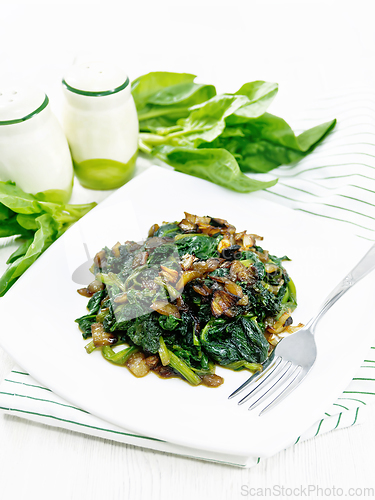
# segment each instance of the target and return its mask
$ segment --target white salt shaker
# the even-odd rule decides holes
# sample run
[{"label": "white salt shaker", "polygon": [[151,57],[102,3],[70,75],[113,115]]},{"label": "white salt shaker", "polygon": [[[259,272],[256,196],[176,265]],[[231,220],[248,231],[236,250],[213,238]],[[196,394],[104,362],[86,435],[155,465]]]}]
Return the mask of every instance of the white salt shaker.
[{"label": "white salt shaker", "polygon": [[71,157],[67,141],[61,126],[51,111],[48,98],[44,92],[39,89],[28,87],[0,88],[0,181],[13,181],[25,192],[36,194],[42,200],[66,203],[71,195],[73,183],[73,170]]},{"label": "white salt shaker", "polygon": [[71,151],[75,173],[81,184],[86,188],[103,190],[117,188],[127,182],[133,176],[138,146],[138,121],[136,109],[132,95],[129,79],[124,71],[112,63],[101,61],[94,61],[75,64],[68,69],[63,80],[63,90],[65,98],[63,114],[63,124],[65,132]]}]

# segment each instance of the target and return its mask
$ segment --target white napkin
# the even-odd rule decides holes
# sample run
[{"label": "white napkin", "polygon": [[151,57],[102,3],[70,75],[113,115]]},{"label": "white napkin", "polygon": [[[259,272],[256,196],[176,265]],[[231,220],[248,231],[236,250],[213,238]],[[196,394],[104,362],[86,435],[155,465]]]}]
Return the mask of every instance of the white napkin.
[{"label": "white napkin", "polygon": [[[180,446],[148,436],[142,436],[104,421],[62,399],[47,388],[42,386],[29,375],[20,368],[15,367],[0,386],[0,409],[5,413],[35,421],[48,425],[62,428],[119,442],[198,459],[213,461],[241,467],[250,467],[259,463],[260,457],[238,456],[217,453]],[[321,419],[300,436],[296,436],[294,441],[289,444],[292,445],[326,432],[351,426],[362,422],[365,417],[367,405],[371,403],[375,390],[375,381],[371,377],[371,371],[375,366],[375,347],[371,347],[365,360],[351,383],[339,398],[324,414]]]},{"label": "white napkin", "polygon": [[[273,187],[261,193],[263,197],[291,208],[334,220],[348,232],[348,237],[359,237],[375,241],[375,113],[375,91],[367,88],[356,88],[320,99],[313,108],[303,112],[304,119],[291,123],[294,130],[302,130],[337,117],[338,123],[334,131],[314,152],[294,166],[281,167],[268,174],[253,176],[262,179],[279,177],[279,182]],[[20,368],[15,368],[0,386],[0,409],[6,413],[79,432],[138,446],[180,455],[245,467],[251,467],[261,460],[257,457],[227,455],[184,447],[156,439],[151,436],[141,436],[103,421],[63,400],[34,380]],[[291,445],[329,431],[351,426],[362,421],[365,416],[367,405],[372,404],[375,394],[375,340],[355,377],[347,388],[318,421],[301,436],[296,436]]]}]

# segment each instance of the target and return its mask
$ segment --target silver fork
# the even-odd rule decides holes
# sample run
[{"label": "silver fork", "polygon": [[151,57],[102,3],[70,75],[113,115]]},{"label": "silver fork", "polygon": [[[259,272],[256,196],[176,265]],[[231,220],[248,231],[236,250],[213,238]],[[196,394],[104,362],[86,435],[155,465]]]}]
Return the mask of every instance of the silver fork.
[{"label": "silver fork", "polygon": [[359,282],[362,278],[375,269],[375,245],[373,245],[365,255],[346,277],[337,285],[327,298],[316,315],[301,329],[287,337],[283,338],[277,345],[272,354],[263,365],[263,371],[254,374],[228,397],[233,398],[251,384],[255,383],[253,389],[237,403],[242,404],[251,399],[253,400],[248,410],[254,409],[262,403],[267,402],[273,394],[272,400],[263,408],[259,415],[263,414],[279,403],[293,391],[304,379],[310,371],[315,362],[317,355],[317,350],[314,335],[316,326],[325,313],[345,294],[347,290]]}]

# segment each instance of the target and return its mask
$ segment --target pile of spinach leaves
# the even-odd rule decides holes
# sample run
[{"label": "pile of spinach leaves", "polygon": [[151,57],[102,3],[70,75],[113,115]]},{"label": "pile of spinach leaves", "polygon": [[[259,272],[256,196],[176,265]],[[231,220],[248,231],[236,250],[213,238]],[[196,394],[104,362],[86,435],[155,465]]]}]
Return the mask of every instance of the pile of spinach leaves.
[{"label": "pile of spinach leaves", "polygon": [[[173,284],[162,280],[162,270],[169,269],[182,273],[181,264],[185,256],[193,255],[201,262],[211,259],[220,259],[221,255],[216,248],[223,237],[220,233],[213,235],[184,233],[176,222],[164,224],[141,245],[130,241],[119,247],[119,255],[115,256],[111,248],[104,247],[100,266],[94,264],[92,271],[98,280],[105,284],[104,289],[96,292],[89,300],[87,307],[88,313],[76,320],[84,338],[92,337],[91,325],[98,322],[103,324],[104,331],[115,336],[117,345],[126,344],[130,346],[124,352],[132,352],[136,349],[143,351],[147,356],[167,351],[173,363],[173,370],[194,385],[198,384],[205,375],[213,373],[216,364],[236,370],[243,369],[258,370],[269,354],[269,344],[265,337],[266,323],[271,318],[278,320],[284,312],[294,310],[297,304],[294,285],[281,263],[289,258],[285,256],[280,258],[264,252],[260,246],[253,247],[255,251],[238,251],[236,257],[245,267],[253,266],[254,282],[237,282],[248,299],[247,305],[237,307],[235,317],[214,317],[210,302],[213,296],[205,297],[196,291],[195,285],[211,288],[217,286],[216,277],[229,277],[229,267],[219,267],[205,276],[190,281],[177,294]],[[182,300],[183,305],[180,317],[154,311],[151,305],[157,301],[165,301],[176,305]],[[118,355],[118,361],[108,346],[101,351],[104,357],[117,364],[125,365],[128,356]],[[149,253],[146,264],[134,266],[139,253],[145,251]],[[267,272],[265,263],[258,257],[266,255],[267,263],[277,267],[277,271]],[[125,292],[128,300],[121,305],[115,300]],[[86,347],[88,352],[98,349],[92,341]],[[282,282],[276,294],[271,287]],[[158,246],[154,247],[154,240],[159,240]]]},{"label": "pile of spinach leaves", "polygon": [[132,82],[132,94],[136,104],[140,126],[139,147],[142,152],[157,158],[172,166],[178,171],[199,177],[238,192],[251,192],[273,186],[278,180],[266,182],[249,178],[244,172],[266,173],[279,166],[296,162],[311,152],[336,125],[335,119],[312,128],[296,136],[290,127],[283,119],[268,113],[267,109],[278,92],[278,84],[261,81],[247,82],[236,92],[217,95],[215,86],[195,83],[195,75],[165,72],[152,72],[138,78]]},{"label": "pile of spinach leaves", "polygon": [[36,196],[24,192],[12,182],[0,182],[0,238],[15,236],[18,247],[7,260],[8,267],[0,279],[0,296],[3,296],[16,281],[54,241],[66,231],[70,225],[78,220],[96,205],[95,203],[76,205],[66,205],[44,201]]}]

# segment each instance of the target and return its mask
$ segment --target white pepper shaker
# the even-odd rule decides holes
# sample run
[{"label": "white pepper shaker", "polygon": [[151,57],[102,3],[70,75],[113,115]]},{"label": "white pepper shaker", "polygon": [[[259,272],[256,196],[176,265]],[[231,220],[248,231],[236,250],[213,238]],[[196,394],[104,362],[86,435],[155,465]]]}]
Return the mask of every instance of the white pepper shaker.
[{"label": "white pepper shaker", "polygon": [[51,111],[47,95],[39,89],[31,87],[15,87],[11,88],[0,88],[0,181],[12,180],[25,192],[36,194],[42,200],[66,203],[71,195],[73,183],[73,167],[68,144],[61,126]]},{"label": "white pepper shaker", "polygon": [[71,151],[75,173],[81,184],[86,188],[103,190],[119,188],[133,176],[138,148],[138,120],[135,106],[128,77],[122,69],[111,63],[102,61],[94,61],[75,64],[69,68],[63,80],[64,103],[63,120],[65,132]]}]

